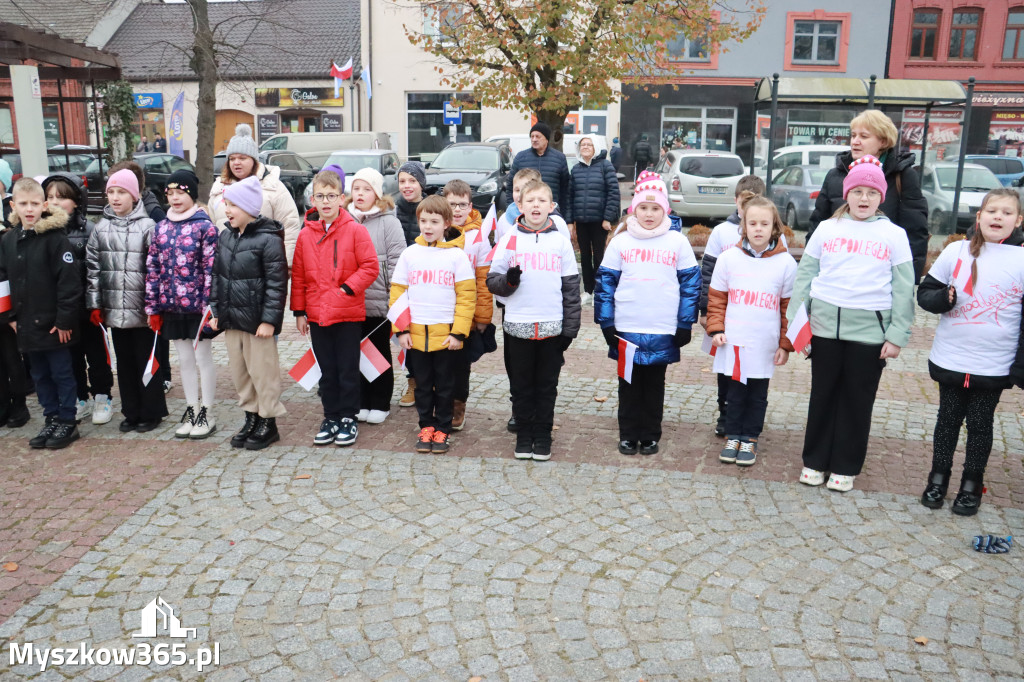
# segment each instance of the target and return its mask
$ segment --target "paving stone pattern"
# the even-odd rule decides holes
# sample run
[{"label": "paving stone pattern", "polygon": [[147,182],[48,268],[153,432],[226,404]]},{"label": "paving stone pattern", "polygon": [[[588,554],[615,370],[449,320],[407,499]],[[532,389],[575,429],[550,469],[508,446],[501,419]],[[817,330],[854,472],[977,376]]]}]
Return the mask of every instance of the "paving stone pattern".
[{"label": "paving stone pattern", "polygon": [[[388,423],[363,427],[356,449],[315,449],[309,443],[320,418],[318,399],[287,379],[282,444],[261,452],[233,451],[226,442],[239,420],[226,370],[220,380],[219,431],[201,444],[174,442],[172,420],[151,434],[116,435],[116,425],[83,427],[84,440],[59,453],[29,450],[24,443],[40,423],[0,433],[0,562],[17,561],[18,571],[0,574],[0,641],[41,646],[132,646],[141,608],[158,595],[174,606],[184,626],[199,629],[187,649],[219,644],[221,664],[201,674],[180,667],[61,667],[39,676],[38,667],[10,664],[7,645],[0,650],[0,679],[210,679],[493,680],[862,679],[1021,679],[1024,675],[1024,562],[1019,547],[999,557],[971,552],[970,538],[982,532],[1024,537],[1021,391],[1006,392],[1000,408],[984,506],[972,520],[925,509],[916,500],[928,469],[937,390],[926,374],[926,359],[933,319],[920,314],[913,344],[886,370],[876,405],[868,464],[854,491],[844,495],[796,484],[809,385],[809,365],[795,356],[773,381],[762,455],[750,470],[719,464],[713,434],[715,379],[696,341],[669,373],[663,453],[644,458],[617,455],[615,369],[593,324],[570,352],[560,385],[554,458],[546,464],[512,460],[507,382],[499,351],[475,366],[467,430],[454,435],[448,457],[414,455],[415,410],[394,407]],[[282,367],[289,367],[305,350],[305,342],[290,331],[281,336]],[[184,409],[179,388],[169,398],[173,415]]]}]

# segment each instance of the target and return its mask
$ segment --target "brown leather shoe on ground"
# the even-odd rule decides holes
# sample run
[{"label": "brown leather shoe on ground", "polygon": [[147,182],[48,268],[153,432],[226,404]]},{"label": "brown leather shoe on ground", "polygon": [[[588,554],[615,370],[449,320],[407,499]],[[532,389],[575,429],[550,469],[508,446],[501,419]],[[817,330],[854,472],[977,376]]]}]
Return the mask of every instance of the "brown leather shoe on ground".
[{"label": "brown leather shoe on ground", "polygon": [[409,377],[407,389],[400,399],[398,404],[402,407],[410,407],[415,405],[415,397],[414,392],[416,385],[415,379]]},{"label": "brown leather shoe on ground", "polygon": [[461,431],[464,427],[466,415],[466,402],[457,400],[454,400],[453,411],[452,429],[456,431]]}]

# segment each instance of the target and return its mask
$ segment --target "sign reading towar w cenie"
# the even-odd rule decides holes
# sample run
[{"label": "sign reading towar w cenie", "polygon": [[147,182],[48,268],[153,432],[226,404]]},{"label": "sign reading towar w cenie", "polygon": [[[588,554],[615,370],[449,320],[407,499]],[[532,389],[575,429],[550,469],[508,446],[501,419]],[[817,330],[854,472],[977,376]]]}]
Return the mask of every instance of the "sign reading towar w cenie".
[{"label": "sign reading towar w cenie", "polygon": [[255,95],[256,107],[279,107],[328,106],[344,106],[344,91],[340,91],[339,97],[334,98],[334,88],[306,87],[297,88],[255,88]]}]

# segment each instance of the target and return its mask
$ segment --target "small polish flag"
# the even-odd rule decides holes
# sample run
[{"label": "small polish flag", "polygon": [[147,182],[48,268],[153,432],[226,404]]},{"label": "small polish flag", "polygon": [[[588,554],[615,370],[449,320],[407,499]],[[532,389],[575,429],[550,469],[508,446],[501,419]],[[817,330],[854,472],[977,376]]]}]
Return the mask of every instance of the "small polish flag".
[{"label": "small polish flag", "polygon": [[794,319],[788,326],[786,335],[796,352],[802,352],[810,341],[812,336],[810,324],[805,302],[801,304]]},{"label": "small polish flag", "polygon": [[350,57],[347,61],[344,66],[340,67],[334,62],[332,60],[332,65],[330,75],[335,78],[346,80],[351,79],[353,72],[353,59]]},{"label": "small polish flag", "polygon": [[160,366],[155,356],[157,341],[159,337],[159,332],[155,332],[151,354],[146,365],[142,379],[143,385],[148,386]]},{"label": "small polish flag", "polygon": [[[516,235],[512,234],[510,237],[505,247],[505,251],[511,251],[515,252],[516,248]],[[496,244],[487,255],[486,262],[492,262],[500,244]]]},{"label": "small polish flag", "polygon": [[99,327],[103,338],[106,355],[107,364],[112,367],[112,344],[110,338],[110,332],[102,323]]},{"label": "small polish flag", "polygon": [[0,282],[0,313],[11,311],[12,307],[10,285],[9,281],[5,280],[5,281]]},{"label": "small polish flag", "polygon": [[204,313],[200,321],[195,339],[193,343],[193,350],[197,349],[204,326],[212,319],[212,310],[210,306],[206,306]]},{"label": "small polish flag", "polygon": [[367,381],[372,382],[392,367],[391,362],[383,356],[380,352],[373,344],[369,338],[365,338],[360,344],[360,361],[359,363],[360,371]]},{"label": "small polish flag", "polygon": [[[973,296],[973,287],[971,275],[971,263],[967,240],[965,238],[962,242],[959,256],[953,271],[953,284],[960,287],[966,295]],[[960,273],[963,269],[963,275]]]},{"label": "small polish flag", "polygon": [[638,346],[620,337],[616,337],[619,338],[618,351],[618,376],[624,379],[627,383],[631,383],[634,361],[634,357]]},{"label": "small polish flag", "polygon": [[321,380],[322,373],[311,347],[300,359],[298,363],[289,371],[289,374],[304,390],[309,391]]},{"label": "small polish flag", "polygon": [[478,234],[476,240],[477,243],[489,242],[490,235],[496,228],[496,220],[497,222],[495,205],[492,203],[488,211],[483,220]]},{"label": "small polish flag", "polygon": [[715,356],[717,349],[713,344],[713,337],[705,333],[702,343],[701,348],[703,352],[707,353],[713,357]]},{"label": "small polish flag", "polygon": [[388,310],[387,317],[399,331],[403,331],[407,329],[411,323],[411,313],[408,292],[403,292],[396,300],[392,306]]},{"label": "small polish flag", "polygon": [[402,348],[399,341],[399,336],[392,334],[391,341],[398,349],[397,359],[400,365],[403,369],[407,369],[406,362],[406,350]]},{"label": "small polish flag", "polygon": [[731,378],[735,381],[745,384],[747,383],[747,376],[742,366],[741,360],[742,350],[740,346],[733,346],[734,352],[734,359]]}]

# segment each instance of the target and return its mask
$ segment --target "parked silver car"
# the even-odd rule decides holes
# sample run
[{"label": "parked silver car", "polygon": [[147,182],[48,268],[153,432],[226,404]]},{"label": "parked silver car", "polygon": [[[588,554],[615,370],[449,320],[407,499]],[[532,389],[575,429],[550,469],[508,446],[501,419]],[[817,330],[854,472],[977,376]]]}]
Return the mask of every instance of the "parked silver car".
[{"label": "parked silver car", "polygon": [[[924,167],[922,171],[921,184],[922,192],[928,204],[929,213],[928,224],[930,232],[934,234],[946,234],[950,232],[949,217],[953,210],[953,202],[957,171],[957,164],[953,162],[937,162]],[[999,180],[991,170],[979,164],[965,163],[964,168],[956,220],[956,232],[964,232],[974,224],[976,213],[980,207],[983,197],[989,190],[1003,187]]]},{"label": "parked silver car", "polygon": [[817,165],[794,165],[783,169],[773,182],[771,197],[786,225],[795,230],[808,223],[811,214],[828,170]]},{"label": "parked silver car", "polygon": [[660,174],[668,189],[668,197],[672,212],[680,217],[727,218],[735,209],[735,189],[739,179],[745,175],[745,169],[739,156],[731,153],[694,150],[674,150],[667,153],[655,166],[654,171]]}]

